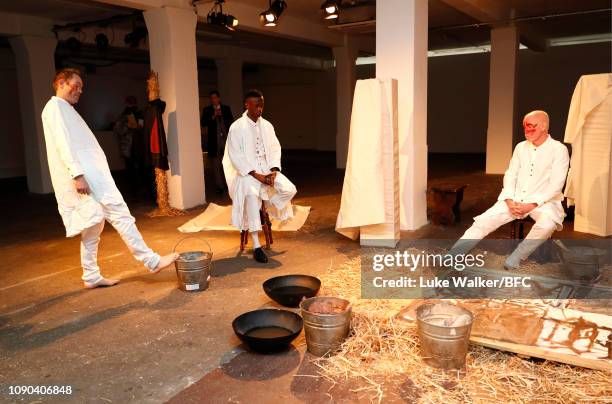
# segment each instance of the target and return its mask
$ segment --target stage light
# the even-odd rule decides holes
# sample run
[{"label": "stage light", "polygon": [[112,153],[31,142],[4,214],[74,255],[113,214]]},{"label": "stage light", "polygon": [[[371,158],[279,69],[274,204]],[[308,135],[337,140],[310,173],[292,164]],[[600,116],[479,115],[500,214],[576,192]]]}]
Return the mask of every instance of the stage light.
[{"label": "stage light", "polygon": [[141,40],[145,38],[147,36],[147,32],[146,28],[142,27],[135,27],[132,32],[128,33],[124,38],[124,40],[125,44],[131,46],[129,47],[135,48],[139,46]]},{"label": "stage light", "polygon": [[76,52],[80,51],[80,50],[82,46],[82,42],[74,36],[69,38],[66,41],[66,45],[71,51]]},{"label": "stage light", "polygon": [[338,17],[339,9],[339,5],[340,1],[336,0],[327,0],[322,4],[321,9],[323,12],[323,18],[326,19],[337,19]]},{"label": "stage light", "polygon": [[260,14],[260,22],[265,26],[271,27],[276,26],[281,15],[287,7],[285,0],[269,0],[269,9],[265,11]]},{"label": "stage light", "polygon": [[223,27],[231,31],[235,31],[235,27],[237,27],[239,23],[238,19],[231,15],[223,13],[222,5],[226,0],[216,0],[213,6],[209,12],[207,16],[207,20],[208,24]]},{"label": "stage light", "polygon": [[108,37],[104,34],[100,33],[96,35],[95,40],[96,46],[100,51],[104,51],[108,50],[109,46],[109,41]]}]

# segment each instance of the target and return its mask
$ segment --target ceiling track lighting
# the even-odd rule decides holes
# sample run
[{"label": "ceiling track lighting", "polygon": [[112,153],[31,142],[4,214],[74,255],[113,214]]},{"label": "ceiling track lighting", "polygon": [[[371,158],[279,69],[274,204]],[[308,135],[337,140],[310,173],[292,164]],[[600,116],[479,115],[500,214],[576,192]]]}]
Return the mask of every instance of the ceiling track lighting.
[{"label": "ceiling track lighting", "polygon": [[216,0],[213,6],[209,12],[207,16],[207,20],[208,24],[222,27],[234,32],[239,23],[238,19],[231,15],[223,13],[222,5],[226,0]]},{"label": "ceiling track lighting", "polygon": [[267,27],[272,27],[276,26],[281,15],[287,7],[287,4],[285,0],[269,0],[269,8],[265,11],[260,14],[260,20],[261,24]]},{"label": "ceiling track lighting", "polygon": [[338,19],[341,0],[327,0],[321,5],[321,9],[323,14],[323,19],[330,20],[336,20]]}]

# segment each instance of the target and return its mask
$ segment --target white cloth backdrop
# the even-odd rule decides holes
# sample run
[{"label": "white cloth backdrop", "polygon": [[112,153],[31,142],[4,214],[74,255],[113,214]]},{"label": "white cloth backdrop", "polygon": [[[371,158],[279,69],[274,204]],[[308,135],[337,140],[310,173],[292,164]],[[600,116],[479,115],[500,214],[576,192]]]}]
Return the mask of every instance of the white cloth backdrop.
[{"label": "white cloth backdrop", "polygon": [[360,237],[361,245],[386,246],[395,247],[400,238],[399,223],[399,171],[397,113],[397,81],[390,79],[370,79],[357,81],[353,100],[348,155],[341,200],[341,205],[336,224],[336,231],[354,240]]},{"label": "white cloth backdrop", "polygon": [[570,163],[570,169],[565,192],[569,204],[576,204],[575,213],[574,230],[602,236],[612,235],[612,178],[611,174],[612,112],[612,74],[583,75],[579,80],[573,94],[570,106],[564,142],[572,144],[572,155]]}]

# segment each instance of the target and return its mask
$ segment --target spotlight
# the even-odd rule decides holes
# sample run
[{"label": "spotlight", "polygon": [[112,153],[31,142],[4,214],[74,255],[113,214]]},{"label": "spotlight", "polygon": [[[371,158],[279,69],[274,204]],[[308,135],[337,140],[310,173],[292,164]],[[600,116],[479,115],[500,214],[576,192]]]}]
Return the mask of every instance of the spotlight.
[{"label": "spotlight", "polygon": [[139,46],[141,40],[145,38],[147,36],[147,32],[146,28],[142,27],[135,27],[132,32],[128,33],[124,38],[124,40],[125,44],[131,46],[129,47],[135,48]]},{"label": "spotlight", "polygon": [[209,12],[207,16],[207,23],[213,25],[220,26],[232,31],[235,31],[235,27],[237,27],[239,23],[238,19],[231,15],[223,13],[222,5],[226,0],[216,0],[212,8]]},{"label": "spotlight", "polygon": [[104,51],[108,50],[109,46],[109,41],[108,37],[104,34],[100,33],[96,35],[95,40],[96,46],[100,51]]},{"label": "spotlight", "polygon": [[260,21],[264,26],[271,27],[276,26],[279,18],[284,11],[287,7],[285,0],[269,0],[269,9],[265,11],[260,14]]},{"label": "spotlight", "polygon": [[82,44],[80,40],[73,36],[73,37],[68,38],[66,41],[66,45],[71,51],[76,52],[80,51]]},{"label": "spotlight", "polygon": [[321,9],[323,12],[323,18],[328,20],[332,19],[336,19],[338,18],[339,8],[339,4],[342,0],[327,0],[322,4]]}]

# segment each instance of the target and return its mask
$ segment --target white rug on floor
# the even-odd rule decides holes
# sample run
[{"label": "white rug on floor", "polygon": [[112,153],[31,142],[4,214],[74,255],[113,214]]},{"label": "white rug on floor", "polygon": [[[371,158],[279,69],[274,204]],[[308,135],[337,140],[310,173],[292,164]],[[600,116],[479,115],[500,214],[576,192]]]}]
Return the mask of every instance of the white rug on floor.
[{"label": "white rug on floor", "polygon": [[[210,203],[203,213],[190,220],[178,228],[179,231],[185,233],[192,233],[202,231],[226,231],[237,230],[236,227],[231,226],[231,205],[223,206],[212,203]],[[305,206],[293,205],[294,217],[290,220],[281,223],[272,218],[271,219],[273,231],[297,231],[303,226],[308,217],[310,210],[310,206]]]}]

